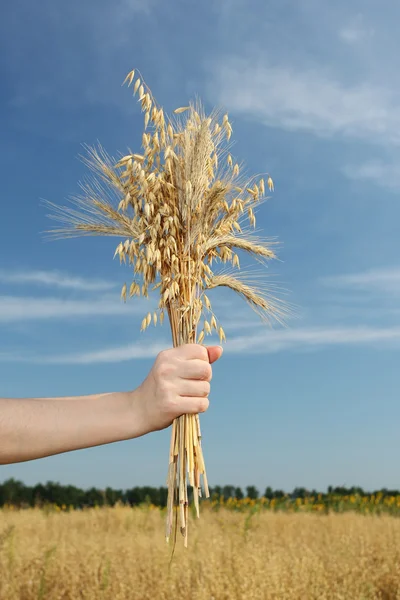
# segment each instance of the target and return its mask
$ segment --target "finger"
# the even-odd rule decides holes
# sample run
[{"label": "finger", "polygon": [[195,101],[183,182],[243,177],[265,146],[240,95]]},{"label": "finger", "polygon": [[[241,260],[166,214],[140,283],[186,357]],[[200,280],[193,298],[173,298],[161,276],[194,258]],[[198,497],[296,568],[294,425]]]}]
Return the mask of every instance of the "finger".
[{"label": "finger", "polygon": [[187,379],[200,380],[211,381],[212,375],[212,369],[208,361],[197,359],[182,361],[180,368],[179,374],[182,379]]},{"label": "finger", "polygon": [[181,414],[196,414],[205,412],[209,406],[209,401],[207,397],[181,397],[180,400],[179,406]]},{"label": "finger", "polygon": [[223,348],[220,346],[211,346],[206,348],[208,353],[208,359],[210,363],[211,364],[215,362],[221,357],[223,352]]},{"label": "finger", "polygon": [[176,348],[176,353],[178,357],[185,359],[198,359],[203,360],[208,362],[209,360],[207,349],[203,346],[198,344],[185,344]]},{"label": "finger", "polygon": [[178,390],[179,396],[198,397],[207,397],[210,393],[210,383],[206,381],[197,381],[185,379],[181,381]]}]

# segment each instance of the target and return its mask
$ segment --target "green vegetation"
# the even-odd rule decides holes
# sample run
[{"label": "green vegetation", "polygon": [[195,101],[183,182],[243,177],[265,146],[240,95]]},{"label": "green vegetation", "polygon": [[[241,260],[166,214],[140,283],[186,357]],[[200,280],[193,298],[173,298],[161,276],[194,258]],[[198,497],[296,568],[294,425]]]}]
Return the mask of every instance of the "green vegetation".
[{"label": "green vegetation", "polygon": [[[384,489],[368,492],[358,487],[329,487],[325,493],[296,487],[290,494],[267,487],[262,495],[255,486],[248,486],[244,492],[240,487],[229,485],[211,487],[211,501],[206,503],[215,509],[223,506],[236,510],[241,510],[250,507],[289,511],[299,511],[342,512],[353,510],[364,513],[381,513],[400,514],[400,491]],[[10,478],[0,485],[0,507],[9,506],[24,508],[38,506],[55,506],[60,508],[77,509],[99,506],[112,506],[118,505],[136,506],[146,504],[162,508],[166,507],[168,492],[167,487],[135,487],[125,490],[116,490],[109,488],[102,490],[94,488],[83,490],[78,487],[51,482],[29,486]]]}]

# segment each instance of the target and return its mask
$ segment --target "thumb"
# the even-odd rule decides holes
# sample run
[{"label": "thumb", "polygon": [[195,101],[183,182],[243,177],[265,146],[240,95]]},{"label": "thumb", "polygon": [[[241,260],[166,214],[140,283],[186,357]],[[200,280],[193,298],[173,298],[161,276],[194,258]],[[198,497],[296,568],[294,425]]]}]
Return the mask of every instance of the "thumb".
[{"label": "thumb", "polygon": [[223,348],[220,346],[209,346],[211,347],[207,347],[207,350],[209,359],[209,363],[212,364],[218,360],[221,356],[223,352]]}]

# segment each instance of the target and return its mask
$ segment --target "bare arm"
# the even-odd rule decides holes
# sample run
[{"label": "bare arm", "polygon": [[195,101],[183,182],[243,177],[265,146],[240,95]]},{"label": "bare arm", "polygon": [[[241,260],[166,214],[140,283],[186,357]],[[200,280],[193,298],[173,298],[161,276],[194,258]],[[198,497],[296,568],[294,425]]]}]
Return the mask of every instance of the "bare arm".
[{"label": "bare arm", "polygon": [[161,352],[147,378],[139,388],[130,392],[120,392],[78,397],[53,398],[15,399],[0,398],[0,465],[31,460],[60,453],[138,437],[150,432],[168,427],[176,417],[182,414],[204,412],[208,406],[208,395],[210,390],[211,370],[210,364],[220,357],[222,350],[218,347],[208,348],[192,344]]},{"label": "bare arm", "polygon": [[94,446],[135,436],[137,424],[134,414],[130,415],[130,395],[121,393],[108,394],[68,398],[22,399],[0,399],[0,464],[5,464],[30,460],[68,451]]}]

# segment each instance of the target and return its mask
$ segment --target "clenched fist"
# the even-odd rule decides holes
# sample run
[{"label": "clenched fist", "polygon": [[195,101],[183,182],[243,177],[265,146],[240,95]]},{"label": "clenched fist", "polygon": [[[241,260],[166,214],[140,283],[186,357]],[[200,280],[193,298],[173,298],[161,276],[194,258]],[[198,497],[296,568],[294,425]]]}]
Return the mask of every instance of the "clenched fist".
[{"label": "clenched fist", "polygon": [[140,435],[165,428],[170,425],[175,418],[185,414],[194,414],[207,411],[209,403],[210,383],[212,376],[211,364],[218,360],[222,354],[221,346],[208,347],[192,344],[189,344],[163,351],[159,354],[148,376],[139,388],[133,392],[137,427],[140,423]]}]

